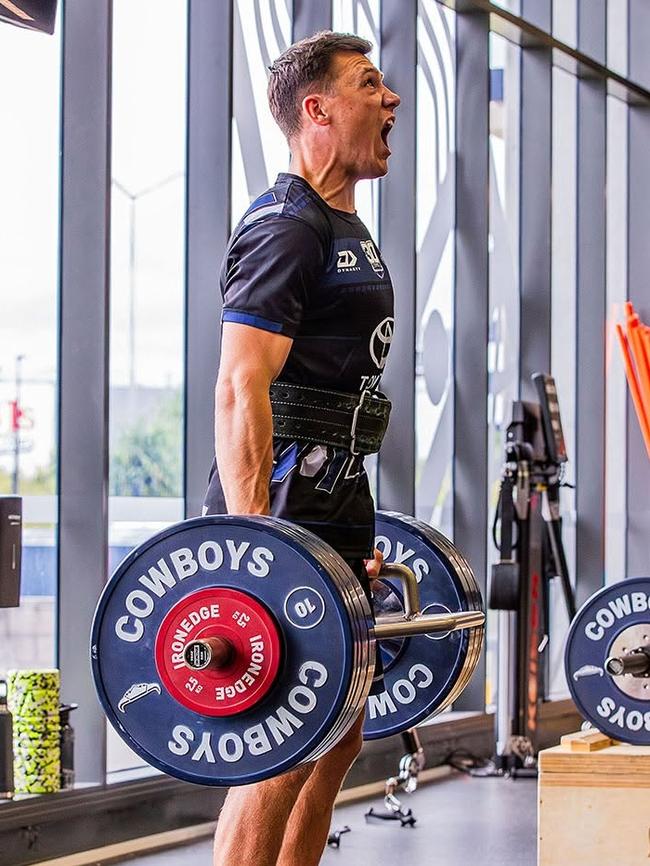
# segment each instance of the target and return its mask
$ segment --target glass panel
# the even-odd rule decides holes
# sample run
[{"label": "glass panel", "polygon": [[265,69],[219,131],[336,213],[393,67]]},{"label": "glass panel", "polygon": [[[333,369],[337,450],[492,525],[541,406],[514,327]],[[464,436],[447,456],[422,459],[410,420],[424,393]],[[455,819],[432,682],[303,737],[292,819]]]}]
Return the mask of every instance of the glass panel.
[{"label": "glass panel", "polygon": [[453,536],[453,411],[452,351],[454,289],[455,151],[455,13],[432,0],[420,0],[418,8],[417,145],[417,257],[416,414],[416,516],[433,524],[449,537]]},{"label": "glass panel", "polygon": [[628,0],[608,0],[607,7],[607,64],[610,69],[624,76],[628,76],[628,38],[629,34],[628,11]]},{"label": "glass panel", "polygon": [[[565,481],[575,484],[576,458],[576,349],[577,187],[577,79],[559,68],[553,68],[552,141],[552,254],[551,371],[556,381],[569,462],[566,467]],[[566,694],[563,659],[564,639],[569,624],[559,581],[550,581],[549,607],[550,611],[549,684],[549,697],[560,697]],[[576,513],[575,490],[567,487],[561,490],[562,537],[571,579],[575,584],[576,572]]]},{"label": "glass panel", "polygon": [[615,332],[615,322],[624,320],[624,304],[627,298],[628,257],[627,252],[628,224],[628,105],[611,96],[607,100],[607,207],[606,211],[607,251],[606,287],[608,312],[606,366],[606,473],[605,566],[606,583],[616,582],[627,576],[626,551],[627,393],[624,370]]},{"label": "glass panel", "polygon": [[574,49],[577,47],[577,0],[553,0],[552,19],[552,29],[554,37]]},{"label": "glass panel", "polygon": [[521,0],[493,0],[493,5],[498,6],[518,16],[521,12]]},{"label": "glass panel", "polygon": [[0,80],[4,81],[0,122],[6,134],[0,137],[0,288],[2,299],[0,322],[0,495],[17,493],[23,496],[24,524],[21,596],[19,608],[0,609],[0,677],[11,667],[53,667],[56,658],[57,530],[57,487],[58,307],[59,171],[61,29],[59,20],[53,37],[8,26],[0,26]]},{"label": "glass panel", "polygon": [[[489,155],[489,301],[488,384],[488,566],[499,558],[491,536],[491,523],[497,504],[504,453],[505,433],[511,418],[512,403],[518,396],[520,298],[519,293],[519,197],[520,145],[520,48],[491,32],[489,46],[491,78]],[[489,616],[487,632],[486,681],[486,704],[492,706],[496,681],[497,617]]]},{"label": "glass panel", "polygon": [[289,154],[286,140],[273,119],[267,101],[268,66],[290,45],[292,23],[286,0],[237,0],[234,11],[232,165],[232,226],[236,225],[252,200],[273,184],[278,173],[288,170]]},{"label": "glass panel", "polygon": [[[380,67],[380,51],[381,47],[380,34],[380,0],[333,0],[332,16],[334,32],[352,33],[372,42],[373,49],[369,57],[376,66]],[[379,196],[379,180],[364,180],[357,184],[355,195],[356,206],[359,216],[368,228],[375,240],[379,236],[378,218]],[[376,460],[366,460],[367,468]],[[390,88],[390,80],[386,83]]]},{"label": "glass panel", "polygon": [[[370,41],[374,45],[369,57],[374,64],[381,68],[380,52],[381,46],[380,18],[381,10],[381,0],[332,0],[332,29],[336,32],[352,33]],[[358,214],[375,239],[379,238],[379,180],[362,180],[357,184],[355,192],[355,203]],[[377,497],[378,455],[369,455],[364,461],[373,497]],[[390,80],[386,83],[390,87]]]},{"label": "glass panel", "polygon": [[[183,518],[183,475],[184,293],[186,52],[187,0],[169,0],[162,17],[157,0],[114,0],[113,64],[111,279],[109,556],[111,570],[131,548],[168,524]],[[143,764],[140,758],[131,754],[109,727],[107,771]]]}]

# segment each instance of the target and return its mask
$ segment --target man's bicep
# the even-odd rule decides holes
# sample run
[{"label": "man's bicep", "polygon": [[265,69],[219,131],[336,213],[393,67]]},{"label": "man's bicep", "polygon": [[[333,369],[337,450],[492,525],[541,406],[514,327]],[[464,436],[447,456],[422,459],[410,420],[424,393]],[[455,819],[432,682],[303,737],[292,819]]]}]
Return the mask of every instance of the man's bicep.
[{"label": "man's bicep", "polygon": [[253,379],[271,383],[280,373],[285,363],[293,342],[290,337],[245,324],[227,321],[223,322],[219,379]]}]

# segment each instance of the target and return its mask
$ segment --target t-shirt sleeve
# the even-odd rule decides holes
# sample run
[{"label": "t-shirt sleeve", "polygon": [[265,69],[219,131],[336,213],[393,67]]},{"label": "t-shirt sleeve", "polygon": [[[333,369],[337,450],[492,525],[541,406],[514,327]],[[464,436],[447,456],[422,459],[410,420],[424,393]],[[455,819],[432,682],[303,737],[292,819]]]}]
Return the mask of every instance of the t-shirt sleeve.
[{"label": "t-shirt sleeve", "polygon": [[223,303],[222,321],[239,323],[294,337],[300,324],[310,288],[322,273],[324,262],[324,245],[315,229],[301,220],[278,216],[261,220],[243,231],[230,246],[222,278]]}]

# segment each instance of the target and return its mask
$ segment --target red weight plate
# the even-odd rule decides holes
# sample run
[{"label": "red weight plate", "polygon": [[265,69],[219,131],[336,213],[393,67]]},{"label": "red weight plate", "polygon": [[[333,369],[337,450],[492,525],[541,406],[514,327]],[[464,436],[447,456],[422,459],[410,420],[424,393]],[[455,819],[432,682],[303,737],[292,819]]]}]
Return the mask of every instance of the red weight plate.
[{"label": "red weight plate", "polygon": [[[261,701],[273,685],[281,662],[281,639],[277,624],[265,606],[247,593],[228,587],[213,587],[192,593],[173,606],[162,621],[156,637],[155,650],[156,666],[162,683],[172,697],[185,707],[205,716],[227,716],[245,712]],[[193,670],[186,666],[183,655],[186,646],[192,641],[209,639],[214,637],[223,638],[231,644],[232,652],[224,666]]]}]

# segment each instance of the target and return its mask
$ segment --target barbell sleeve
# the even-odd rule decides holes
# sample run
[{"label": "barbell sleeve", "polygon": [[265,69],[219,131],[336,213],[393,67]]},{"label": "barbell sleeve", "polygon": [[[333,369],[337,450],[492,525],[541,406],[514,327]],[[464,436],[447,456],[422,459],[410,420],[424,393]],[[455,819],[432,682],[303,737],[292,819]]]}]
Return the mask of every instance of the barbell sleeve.
[{"label": "barbell sleeve", "polygon": [[440,633],[481,626],[485,623],[485,613],[481,611],[466,611],[437,614],[421,614],[420,594],[416,576],[412,570],[403,563],[382,563],[379,578],[393,578],[402,581],[404,613],[396,615],[392,614],[381,616],[376,619],[374,631],[376,640],[398,637]]},{"label": "barbell sleeve", "polygon": [[485,622],[485,613],[481,611],[463,611],[455,613],[427,614],[419,614],[407,619],[403,616],[389,615],[378,617],[374,629],[375,638],[379,640],[397,637],[408,637],[417,635],[443,633],[482,626]]}]

